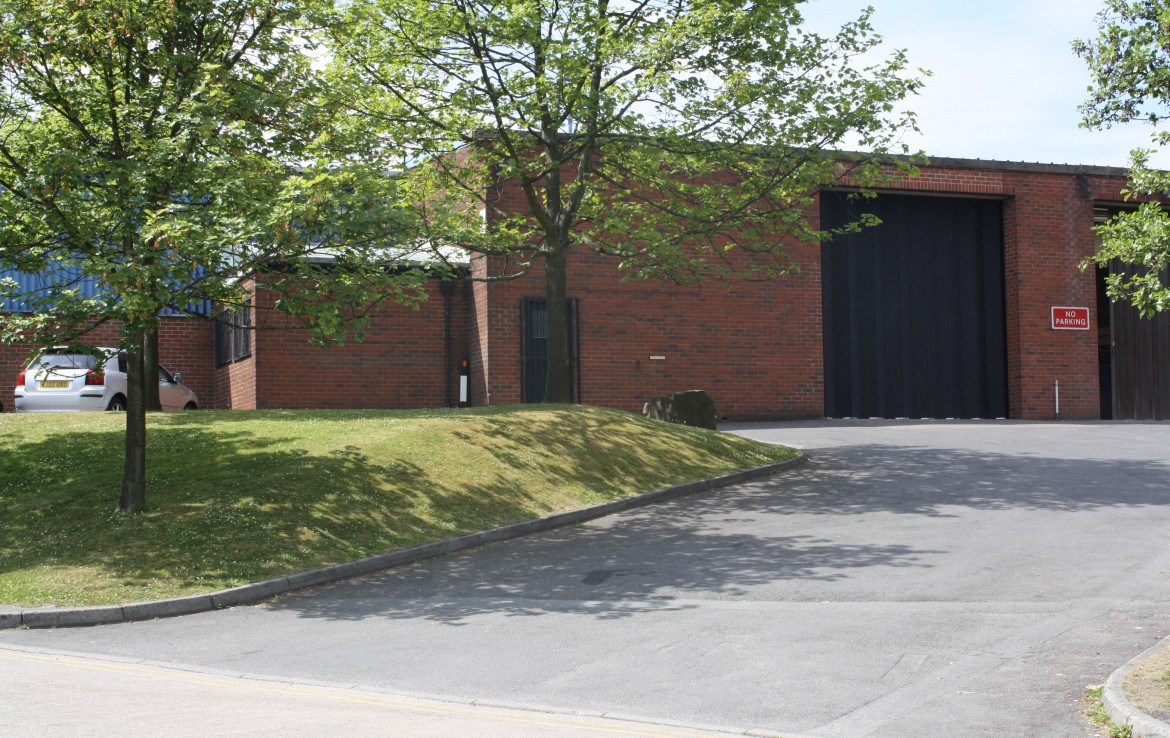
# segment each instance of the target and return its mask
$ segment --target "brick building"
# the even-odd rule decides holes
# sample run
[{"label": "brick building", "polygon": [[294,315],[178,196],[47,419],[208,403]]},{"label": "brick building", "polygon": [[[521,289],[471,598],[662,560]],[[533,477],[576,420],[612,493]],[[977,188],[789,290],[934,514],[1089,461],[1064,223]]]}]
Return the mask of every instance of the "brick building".
[{"label": "brick building", "polygon": [[[660,281],[621,282],[614,261],[579,250],[570,257],[568,287],[573,313],[574,388],[580,401],[638,411],[649,397],[682,389],[706,389],[722,415],[739,418],[884,417],[1000,417],[1044,419],[1063,418],[1170,417],[1170,389],[1158,358],[1170,355],[1170,327],[1166,320],[1138,321],[1127,308],[1102,301],[1102,275],[1078,265],[1096,249],[1092,225],[1121,204],[1126,172],[1115,168],[937,159],[915,176],[858,205],[834,192],[822,192],[811,217],[832,226],[862,208],[880,215],[883,224],[825,246],[791,243],[787,251],[799,271],[770,281],[680,287]],[[206,408],[431,407],[457,402],[462,359],[470,361],[469,399],[472,406],[533,401],[542,393],[543,274],[538,266],[520,280],[428,285],[428,299],[417,309],[391,305],[379,312],[362,343],[326,349],[312,347],[304,330],[262,330],[226,341],[210,323],[188,318],[165,318],[161,360],[198,392]],[[26,349],[0,348],[0,368],[14,377]],[[1078,309],[1070,328],[1054,327],[1053,308]],[[267,295],[258,289],[249,321],[265,321]],[[489,275],[500,266],[490,258],[470,264],[472,276]]]}]

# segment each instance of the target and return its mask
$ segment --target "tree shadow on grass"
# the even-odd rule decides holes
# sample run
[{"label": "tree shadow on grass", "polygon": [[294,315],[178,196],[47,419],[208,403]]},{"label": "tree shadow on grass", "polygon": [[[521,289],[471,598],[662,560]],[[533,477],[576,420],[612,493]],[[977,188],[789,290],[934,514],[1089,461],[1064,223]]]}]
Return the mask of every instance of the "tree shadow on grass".
[{"label": "tree shadow on grass", "polygon": [[[597,491],[599,499],[634,488],[649,488],[761,464],[772,460],[740,438],[677,425],[649,421],[637,415],[609,409],[574,406],[529,406],[499,406],[469,410],[447,409],[401,411],[263,411],[250,416],[264,422],[278,422],[284,419],[318,419],[323,422],[355,421],[376,423],[387,420],[408,423],[412,420],[452,421],[440,430],[451,443],[476,447],[488,453],[503,468],[536,472],[550,484],[569,483]],[[198,413],[173,416],[171,424],[190,424],[194,428],[205,422]],[[216,417],[233,421],[246,413]],[[566,469],[566,460],[581,460],[573,468]],[[678,453],[689,448],[698,449],[694,454]],[[722,465],[710,463],[712,459],[725,460]]]},{"label": "tree shadow on grass", "polygon": [[[402,458],[375,460],[354,445],[325,453],[301,447],[265,421],[320,419],[325,429],[334,421],[351,434],[363,418],[401,421],[405,415],[370,412],[189,413],[152,416],[148,432],[147,511],[129,516],[112,513],[119,496],[123,433],[109,424],[94,430],[61,430],[41,439],[5,439],[0,471],[0,577],[37,567],[43,571],[88,567],[119,582],[123,590],[101,596],[105,602],[165,597],[161,582],[172,581],[183,591],[205,591],[344,561],[536,517],[550,512],[550,501],[507,476],[513,470],[541,478],[551,491],[563,486],[596,491],[596,500],[638,490],[644,475],[650,487],[679,480],[680,468],[645,474],[656,460],[670,465],[667,441],[648,449],[627,442],[614,429],[640,419],[612,411],[584,413],[568,408],[543,408],[532,413],[504,411],[477,414],[478,432],[451,431],[453,441],[481,447],[502,471],[479,475],[475,484],[455,484],[428,472],[426,460]],[[7,590],[25,601],[36,586],[27,582]],[[404,418],[449,417],[452,411],[419,411]],[[692,459],[681,478],[705,476]],[[712,435],[719,449],[733,439]]]},{"label": "tree shadow on grass", "polygon": [[290,439],[234,430],[204,431],[197,425],[161,423],[149,428],[147,510],[130,516],[113,513],[120,491],[122,433],[110,431],[60,432],[42,440],[8,442],[0,470],[0,577],[36,567],[46,570],[91,567],[120,581],[126,596],[111,595],[111,602],[152,598],[160,580],[172,580],[182,588],[208,590],[331,564],[535,516],[532,496],[503,482],[470,489],[454,488],[434,480],[421,465],[401,458],[378,464],[353,446],[322,454],[289,447]]}]

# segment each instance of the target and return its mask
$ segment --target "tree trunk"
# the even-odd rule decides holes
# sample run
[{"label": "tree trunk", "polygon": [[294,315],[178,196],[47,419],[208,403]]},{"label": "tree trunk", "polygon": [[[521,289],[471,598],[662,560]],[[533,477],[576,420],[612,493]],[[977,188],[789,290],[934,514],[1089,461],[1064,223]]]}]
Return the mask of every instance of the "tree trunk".
[{"label": "tree trunk", "polygon": [[[145,332],[143,346],[143,365],[145,401],[146,412],[162,410],[158,384],[159,368],[159,330],[157,325]],[[152,376],[156,381],[149,381]]]},{"label": "tree trunk", "polygon": [[546,293],[548,324],[548,370],[544,403],[567,403],[571,401],[571,377],[569,347],[569,330],[567,310],[567,244],[562,239],[545,255]]},{"label": "tree trunk", "polygon": [[124,468],[121,497],[117,512],[131,512],[143,509],[145,504],[146,434],[146,412],[144,387],[146,378],[143,357],[144,334],[138,333],[134,341],[134,350],[128,351],[126,359],[127,383],[127,399]]}]

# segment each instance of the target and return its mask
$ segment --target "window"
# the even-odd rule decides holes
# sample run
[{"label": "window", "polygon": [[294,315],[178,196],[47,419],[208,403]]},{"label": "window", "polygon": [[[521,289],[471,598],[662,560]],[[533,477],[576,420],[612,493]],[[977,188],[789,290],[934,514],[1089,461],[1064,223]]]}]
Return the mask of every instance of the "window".
[{"label": "window", "polygon": [[223,309],[215,313],[215,341],[216,365],[221,366],[251,356],[251,312],[250,305],[246,303],[242,306]]},{"label": "window", "polygon": [[[522,338],[521,375],[522,401],[526,403],[541,403],[545,397],[548,366],[548,318],[547,301],[542,298],[521,298],[521,334]],[[570,299],[566,301],[568,326],[568,347],[570,366],[570,400],[576,402],[581,402],[580,369],[580,351],[578,327],[579,319],[579,303],[577,299]]]}]

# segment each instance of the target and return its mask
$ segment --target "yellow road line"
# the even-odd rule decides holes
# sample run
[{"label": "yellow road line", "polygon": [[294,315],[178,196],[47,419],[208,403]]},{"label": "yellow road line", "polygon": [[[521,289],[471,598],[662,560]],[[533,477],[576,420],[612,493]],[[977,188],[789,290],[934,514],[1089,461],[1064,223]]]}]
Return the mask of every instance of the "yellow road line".
[{"label": "yellow road line", "polygon": [[116,662],[57,655],[10,651],[0,648],[0,658],[130,676],[158,682],[170,682],[213,687],[237,691],[311,698],[388,708],[418,713],[457,717],[466,717],[552,728],[581,729],[613,734],[657,738],[700,738],[720,735],[681,728],[634,723],[622,724],[620,720],[569,716],[556,716],[492,707],[446,705],[402,698],[347,692],[334,688],[274,683],[251,678],[218,676],[148,665]]}]

